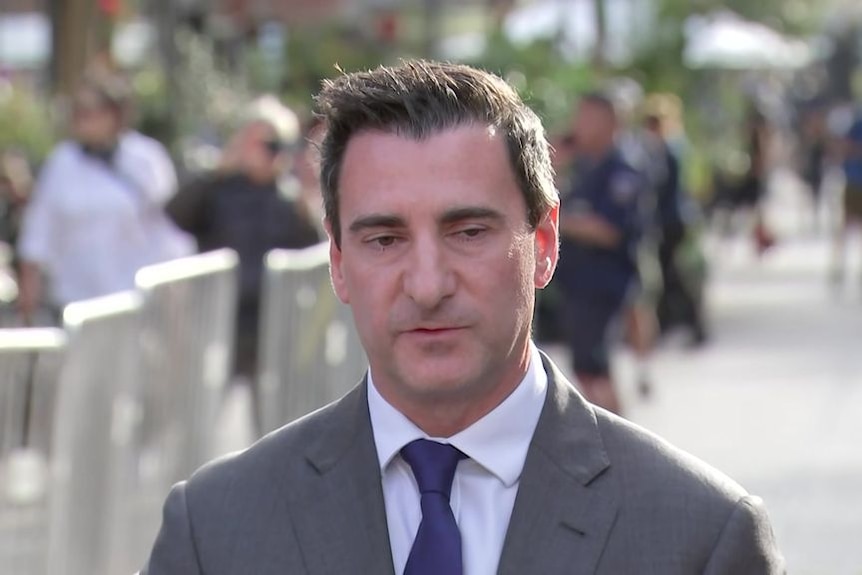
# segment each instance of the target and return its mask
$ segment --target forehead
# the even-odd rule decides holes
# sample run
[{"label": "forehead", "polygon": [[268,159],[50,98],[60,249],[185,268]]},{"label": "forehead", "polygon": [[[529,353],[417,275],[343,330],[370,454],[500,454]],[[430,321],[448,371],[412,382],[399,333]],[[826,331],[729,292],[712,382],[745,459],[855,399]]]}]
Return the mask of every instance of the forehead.
[{"label": "forehead", "polygon": [[614,118],[615,114],[612,104],[587,98],[578,102],[578,110],[580,113],[602,118],[603,119],[610,120]]},{"label": "forehead", "polygon": [[275,130],[268,122],[261,120],[254,120],[244,125],[242,130],[247,137],[259,138],[263,139],[275,137]]},{"label": "forehead", "polygon": [[510,162],[504,136],[490,125],[470,124],[449,129],[421,139],[389,132],[373,131],[362,132],[351,138],[344,155],[339,181],[339,197],[341,213],[346,216],[351,212],[404,210],[421,212],[447,208],[457,204],[497,204],[511,202],[525,204]]},{"label": "forehead", "polygon": [[89,88],[80,88],[73,98],[73,105],[79,108],[88,109],[98,109],[105,108],[106,104],[101,96],[95,91]]}]

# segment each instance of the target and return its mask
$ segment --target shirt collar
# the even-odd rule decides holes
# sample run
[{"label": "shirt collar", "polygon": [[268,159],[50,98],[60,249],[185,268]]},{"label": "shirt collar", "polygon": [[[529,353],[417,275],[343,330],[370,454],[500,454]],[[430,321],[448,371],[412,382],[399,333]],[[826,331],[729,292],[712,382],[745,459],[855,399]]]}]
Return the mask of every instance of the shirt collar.
[{"label": "shirt collar", "polygon": [[[520,477],[529,447],[544,404],[548,381],[538,349],[530,343],[530,361],[526,375],[513,392],[498,406],[473,425],[444,441],[459,449],[479,465],[494,475],[507,487],[512,487]],[[380,467],[383,472],[406,444],[418,439],[432,439],[383,398],[375,387],[369,370],[368,377],[368,405]]]}]

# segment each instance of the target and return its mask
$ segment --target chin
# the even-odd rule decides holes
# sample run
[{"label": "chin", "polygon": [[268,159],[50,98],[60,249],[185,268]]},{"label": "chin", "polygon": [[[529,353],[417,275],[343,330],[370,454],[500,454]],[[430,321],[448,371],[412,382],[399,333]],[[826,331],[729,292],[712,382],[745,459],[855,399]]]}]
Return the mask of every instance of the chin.
[{"label": "chin", "polygon": [[484,370],[474,361],[465,361],[425,359],[418,361],[404,363],[401,367],[402,379],[410,392],[418,397],[424,397],[430,399],[437,398],[441,399],[468,394],[484,379],[479,374]]}]

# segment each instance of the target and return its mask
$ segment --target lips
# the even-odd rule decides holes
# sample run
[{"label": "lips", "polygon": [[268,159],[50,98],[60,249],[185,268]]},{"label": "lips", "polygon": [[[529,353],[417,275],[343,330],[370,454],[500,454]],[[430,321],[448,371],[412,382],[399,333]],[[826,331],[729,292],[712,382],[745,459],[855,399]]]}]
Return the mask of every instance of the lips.
[{"label": "lips", "polygon": [[406,330],[406,333],[409,333],[419,335],[427,335],[431,336],[436,335],[442,335],[456,332],[465,328],[462,326],[436,326],[430,327],[422,326]]}]

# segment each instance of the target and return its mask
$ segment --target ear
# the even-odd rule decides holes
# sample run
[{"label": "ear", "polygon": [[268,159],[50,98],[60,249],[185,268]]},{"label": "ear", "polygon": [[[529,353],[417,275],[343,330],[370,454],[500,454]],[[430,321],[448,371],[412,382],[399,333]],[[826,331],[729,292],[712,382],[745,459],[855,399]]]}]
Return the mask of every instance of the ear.
[{"label": "ear", "polygon": [[332,232],[332,224],[328,219],[324,219],[324,226],[329,239],[330,272],[333,288],[336,295],[344,304],[350,304],[349,293],[343,272],[343,257],[342,250],[337,245]]},{"label": "ear", "polygon": [[554,273],[559,257],[559,203],[545,213],[536,228],[535,235],[535,263],[534,282],[536,288],[542,289],[548,285]]}]

